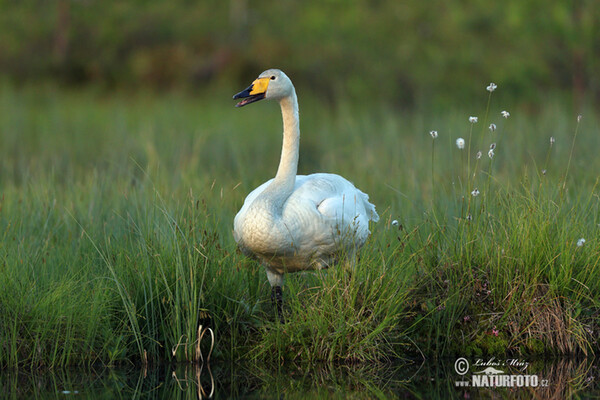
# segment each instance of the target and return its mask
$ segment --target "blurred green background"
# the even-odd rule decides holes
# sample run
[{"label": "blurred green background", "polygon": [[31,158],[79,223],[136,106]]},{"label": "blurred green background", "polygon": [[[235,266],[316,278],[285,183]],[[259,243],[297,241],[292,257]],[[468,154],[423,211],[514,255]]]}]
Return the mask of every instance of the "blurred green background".
[{"label": "blurred green background", "polygon": [[577,107],[584,102],[598,103],[600,99],[600,6],[597,0],[548,1],[540,0],[387,1],[367,0],[350,1],[330,0],[307,1],[189,0],[151,1],[76,0],[32,1],[0,0],[0,70],[6,80],[20,82],[55,80],[65,85],[94,85],[111,90],[115,88],[163,90],[182,89],[207,94],[216,87],[244,85],[267,67],[278,67],[286,71],[303,90],[330,101],[343,97],[358,101],[376,99],[398,107],[472,104],[472,96],[492,80],[502,89],[501,95],[515,103],[538,104],[550,93],[565,96]]}]

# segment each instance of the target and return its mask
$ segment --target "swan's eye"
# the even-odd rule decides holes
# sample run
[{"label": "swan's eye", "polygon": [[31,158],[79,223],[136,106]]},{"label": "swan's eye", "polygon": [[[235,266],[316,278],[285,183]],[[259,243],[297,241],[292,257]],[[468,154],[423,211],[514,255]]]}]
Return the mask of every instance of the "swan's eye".
[{"label": "swan's eye", "polygon": [[277,78],[275,76],[271,76],[270,78],[271,80],[275,80]]}]

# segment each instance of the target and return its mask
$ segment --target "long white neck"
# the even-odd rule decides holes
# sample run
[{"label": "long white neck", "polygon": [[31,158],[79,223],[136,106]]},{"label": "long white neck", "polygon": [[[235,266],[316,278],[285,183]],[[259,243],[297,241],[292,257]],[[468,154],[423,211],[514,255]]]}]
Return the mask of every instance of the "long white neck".
[{"label": "long white neck", "polygon": [[299,155],[299,143],[300,137],[299,120],[298,103],[295,91],[292,91],[291,95],[280,100],[283,122],[283,142],[281,156],[279,166],[274,180],[270,186],[270,190],[276,190],[281,197],[283,201],[293,192],[296,178]]}]

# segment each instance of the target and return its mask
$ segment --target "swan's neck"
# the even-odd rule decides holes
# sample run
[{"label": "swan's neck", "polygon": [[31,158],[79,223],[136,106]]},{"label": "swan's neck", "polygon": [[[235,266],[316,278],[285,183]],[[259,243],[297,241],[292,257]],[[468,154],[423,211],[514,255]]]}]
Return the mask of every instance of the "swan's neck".
[{"label": "swan's neck", "polygon": [[279,195],[283,197],[282,202],[293,192],[297,173],[297,169],[299,157],[299,142],[300,138],[299,117],[297,97],[294,90],[291,95],[280,100],[283,122],[283,143],[280,161],[277,173],[271,185],[270,189],[276,191]]}]

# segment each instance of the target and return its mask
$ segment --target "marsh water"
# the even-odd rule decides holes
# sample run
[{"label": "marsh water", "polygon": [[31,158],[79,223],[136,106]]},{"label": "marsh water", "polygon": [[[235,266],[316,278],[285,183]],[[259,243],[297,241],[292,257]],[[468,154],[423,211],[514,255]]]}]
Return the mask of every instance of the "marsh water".
[{"label": "marsh water", "polygon": [[[417,360],[390,364],[345,366],[323,365],[314,366],[287,364],[276,367],[213,362],[209,365],[187,365],[147,367],[77,369],[39,372],[23,371],[0,371],[0,392],[3,399],[157,399],[254,398],[420,398],[428,399],[467,398],[600,398],[600,364],[589,359],[553,361],[501,360],[492,358],[465,360],[469,365],[465,368],[461,360]],[[505,379],[492,379],[494,375],[506,375]],[[530,378],[518,378],[519,374]]]}]

